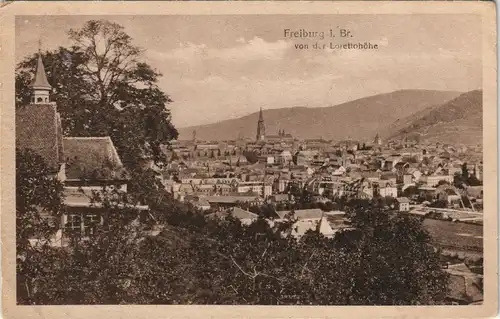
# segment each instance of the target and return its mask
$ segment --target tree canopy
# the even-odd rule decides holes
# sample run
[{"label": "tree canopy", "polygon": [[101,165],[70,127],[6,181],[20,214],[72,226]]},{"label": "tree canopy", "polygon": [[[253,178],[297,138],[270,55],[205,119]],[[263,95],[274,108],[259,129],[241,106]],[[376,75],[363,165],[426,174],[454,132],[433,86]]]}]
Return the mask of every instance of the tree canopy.
[{"label": "tree canopy", "polygon": [[54,261],[54,255],[50,246],[50,240],[58,228],[58,219],[63,211],[62,200],[62,184],[56,180],[50,177],[50,172],[42,157],[31,150],[16,150],[16,254],[17,258],[16,267],[18,300],[30,302],[34,292],[34,288],[40,281],[40,274],[46,270],[43,266],[42,260],[50,263]]},{"label": "tree canopy", "polygon": [[288,305],[412,305],[441,303],[444,297],[446,278],[439,265],[439,254],[430,244],[430,237],[422,228],[419,220],[400,215],[394,216],[378,202],[352,201],[347,205],[353,228],[339,233],[333,238],[326,238],[316,231],[309,231],[299,240],[289,235],[294,220],[271,224],[262,216],[248,226],[229,216],[224,219],[205,216],[191,206],[174,201],[166,196],[157,199],[158,206],[152,207],[154,218],[164,229],[158,236],[150,236],[146,225],[120,221],[124,215],[114,206],[108,206],[115,219],[106,227],[97,230],[90,240],[75,242],[70,250],[51,248],[36,254],[37,268],[44,271],[32,271],[31,276],[37,287],[28,296],[20,299],[20,303],[43,304],[247,304]]},{"label": "tree canopy", "polygon": [[[133,40],[120,25],[104,20],[89,20],[79,29],[68,30],[68,36],[72,42],[71,47],[60,47],[52,51],[41,52],[48,79],[53,88],[51,99],[56,102],[60,113],[64,134],[68,136],[110,136],[115,144],[124,163],[129,167],[134,167],[142,158],[151,158],[160,163],[165,160],[159,145],[166,144],[178,134],[171,122],[171,115],[167,106],[172,99],[157,86],[161,74],[146,63],[141,60],[143,50],[133,44]],[[16,68],[16,106],[29,104],[31,92],[30,84],[35,73],[37,54],[25,58]]]}]

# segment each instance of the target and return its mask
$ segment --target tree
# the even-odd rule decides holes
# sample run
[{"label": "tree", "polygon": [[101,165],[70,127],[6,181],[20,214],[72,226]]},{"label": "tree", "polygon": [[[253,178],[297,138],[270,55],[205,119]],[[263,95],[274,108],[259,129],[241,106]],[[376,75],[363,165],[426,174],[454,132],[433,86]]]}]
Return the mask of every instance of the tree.
[{"label": "tree", "polygon": [[460,189],[464,189],[468,186],[479,186],[483,184],[480,180],[479,181],[475,175],[472,175],[465,177],[465,173],[464,175],[462,171],[462,174],[457,172],[456,174],[455,172],[453,184],[456,187]]},{"label": "tree", "polygon": [[392,216],[380,206],[361,201],[350,203],[349,215],[356,230],[343,232],[332,239],[325,238],[318,231],[309,230],[299,240],[289,235],[295,220],[291,218],[272,224],[261,218],[246,226],[230,215],[222,219],[205,217],[191,207],[174,201],[166,200],[153,211],[165,213],[157,216],[165,225],[165,230],[157,237],[145,236],[138,227],[122,220],[116,205],[106,205],[111,212],[115,212],[112,228],[99,230],[89,241],[81,242],[70,251],[59,255],[53,268],[46,273],[37,295],[37,304],[256,304],[279,305],[403,305],[432,304],[441,302],[446,278],[436,262],[437,254],[429,244],[429,237],[421,228],[420,222],[407,216]]},{"label": "tree", "polygon": [[338,207],[336,204],[330,201],[329,201],[325,203],[324,207],[324,211],[329,212],[337,209],[335,208]]},{"label": "tree", "polygon": [[59,229],[59,218],[62,211],[62,186],[56,179],[52,178],[41,157],[30,151],[17,151],[16,171],[17,193],[16,211],[17,257],[17,304],[94,304],[103,303],[138,302],[142,300],[140,295],[133,295],[127,283],[132,278],[141,276],[141,270],[136,267],[142,262],[138,258],[140,238],[140,229],[133,221],[139,218],[138,212],[130,199],[115,186],[105,187],[102,193],[95,193],[91,200],[92,203],[100,203],[106,217],[106,223],[102,226],[96,225],[94,235],[86,241],[81,241],[81,234],[66,234],[71,244],[71,249],[65,249],[53,246],[50,240],[55,231]]},{"label": "tree", "polygon": [[405,197],[412,198],[418,196],[419,192],[418,188],[419,187],[411,185],[413,186],[408,186],[403,192],[403,196]]},{"label": "tree", "polygon": [[442,180],[438,181],[438,182],[437,186],[448,185],[449,185],[451,184],[447,181],[445,180]]},{"label": "tree", "polygon": [[448,206],[448,201],[443,199],[438,199],[434,201],[428,206],[432,207],[441,208],[447,208]]},{"label": "tree", "polygon": [[[110,136],[115,144],[124,164],[135,169],[138,160],[144,157],[151,157],[160,164],[166,159],[160,148],[160,144],[168,144],[170,140],[177,137],[177,131],[170,122],[171,116],[166,106],[172,101],[168,95],[161,91],[157,84],[161,74],[140,60],[143,50],[133,44],[130,36],[126,34],[122,26],[105,20],[88,20],[81,29],[69,30],[68,35],[74,44],[68,48],[61,47],[51,52],[42,52],[42,56],[47,72],[48,79],[54,89],[52,100],[57,101],[65,136]],[[17,66],[16,75],[16,105],[20,106],[29,103],[31,89],[30,84],[34,74],[37,56],[33,55],[28,57]]]},{"label": "tree", "polygon": [[347,213],[351,218],[352,226],[358,229],[351,233],[341,233],[337,239],[341,243],[341,247],[349,247],[354,255],[354,271],[353,278],[356,278],[351,297],[352,303],[361,305],[372,304],[386,305],[391,304],[438,304],[442,302],[446,292],[447,276],[441,269],[438,252],[431,244],[431,237],[423,228],[420,220],[404,214],[391,213],[376,203],[363,200],[357,200],[350,203]]},{"label": "tree", "polygon": [[461,168],[462,170],[462,177],[465,181],[466,180],[469,178],[469,174],[468,170],[467,163],[463,163]]},{"label": "tree", "polygon": [[[50,246],[50,240],[58,228],[58,222],[63,211],[62,200],[62,184],[57,180],[50,177],[50,171],[42,158],[30,149],[20,150],[16,149],[16,249],[17,261],[16,265],[17,285],[17,300],[21,303],[32,303],[34,294],[41,281],[40,274],[46,270],[45,265],[49,270],[54,264],[54,253]],[[33,239],[37,240],[32,243]]]},{"label": "tree", "polygon": [[244,151],[243,155],[244,155],[247,160],[250,164],[254,164],[258,162],[258,154],[254,151]]}]

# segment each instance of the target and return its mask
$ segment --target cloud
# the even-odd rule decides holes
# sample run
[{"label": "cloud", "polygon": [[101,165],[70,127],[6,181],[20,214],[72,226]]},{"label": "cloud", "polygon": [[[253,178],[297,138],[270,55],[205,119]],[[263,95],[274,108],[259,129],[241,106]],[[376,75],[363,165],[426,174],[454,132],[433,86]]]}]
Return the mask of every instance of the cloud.
[{"label": "cloud", "polygon": [[170,51],[162,52],[152,50],[146,51],[149,56],[157,60],[172,60],[194,62],[204,60],[216,60],[235,61],[239,62],[244,61],[275,60],[281,60],[288,50],[292,47],[292,43],[287,41],[281,40],[274,42],[268,42],[259,37],[255,37],[247,41],[243,38],[236,39],[238,45],[226,48],[210,48],[205,44],[197,44],[189,42],[183,42],[176,48]]},{"label": "cloud", "polygon": [[257,37],[254,38],[240,46],[219,50],[218,55],[220,58],[230,60],[281,60],[288,50],[292,47],[292,43],[284,40],[279,40],[275,42],[267,42],[261,38]]}]

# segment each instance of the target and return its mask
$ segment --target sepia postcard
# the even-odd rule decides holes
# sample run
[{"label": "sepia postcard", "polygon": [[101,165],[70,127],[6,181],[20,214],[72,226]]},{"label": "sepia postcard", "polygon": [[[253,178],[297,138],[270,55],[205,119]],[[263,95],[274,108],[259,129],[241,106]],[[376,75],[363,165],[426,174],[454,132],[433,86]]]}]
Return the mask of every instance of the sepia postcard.
[{"label": "sepia postcard", "polygon": [[4,318],[380,318],[494,318],[498,311],[497,99],[496,10],[494,2],[203,2],[14,2],[0,8],[1,175],[2,307]]}]

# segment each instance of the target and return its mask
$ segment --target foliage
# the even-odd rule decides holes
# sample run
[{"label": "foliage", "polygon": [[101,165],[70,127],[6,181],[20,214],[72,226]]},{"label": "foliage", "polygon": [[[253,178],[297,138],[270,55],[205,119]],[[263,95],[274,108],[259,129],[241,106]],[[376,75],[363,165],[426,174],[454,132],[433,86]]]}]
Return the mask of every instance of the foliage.
[{"label": "foliage", "polygon": [[448,206],[448,201],[443,199],[436,199],[436,200],[432,202],[429,206],[431,207],[440,208],[447,208]]},{"label": "foliage", "polygon": [[258,162],[258,153],[254,151],[244,151],[243,154],[247,160],[250,164],[254,164]]},{"label": "foliage", "polygon": [[418,197],[419,193],[418,187],[411,185],[413,186],[408,186],[403,192],[403,196],[409,198]]},{"label": "foliage", "polygon": [[[54,230],[49,218],[58,218],[62,210],[62,184],[55,179],[51,177],[51,172],[45,164],[41,156],[29,149],[20,150],[16,149],[16,211],[17,243],[23,247],[26,245],[26,240],[35,236],[46,237],[45,234],[51,234]],[[48,218],[41,218],[46,215]],[[22,247],[18,245],[18,250]]]},{"label": "foliage", "polygon": [[62,204],[62,184],[50,177],[51,173],[41,157],[29,149],[21,150],[16,149],[16,249],[17,261],[16,265],[18,301],[23,302],[30,302],[35,288],[39,283],[38,274],[44,272],[42,260],[49,263],[53,262],[54,255],[49,245],[51,237],[58,229],[58,219],[63,211]]},{"label": "foliage", "polygon": [[442,180],[438,181],[438,182],[437,186],[448,185],[449,185],[451,184],[447,181],[445,180]]},{"label": "foliage", "polygon": [[[349,202],[349,212],[354,230],[339,233],[335,238],[329,239],[316,232],[309,231],[299,241],[288,235],[294,220],[271,224],[261,217],[248,226],[229,216],[224,219],[203,217],[203,213],[165,197],[154,211],[155,219],[166,228],[159,236],[151,237],[133,223],[116,220],[106,228],[100,229],[89,241],[75,242],[71,251],[61,251],[49,260],[58,266],[41,275],[43,284],[34,299],[37,304],[250,304],[291,305],[433,304],[442,301],[445,278],[438,264],[438,255],[429,244],[429,236],[422,229],[419,221],[403,216],[393,216],[376,202],[359,201]],[[107,206],[111,211],[118,213],[117,206]]]},{"label": "foliage", "polygon": [[[51,99],[57,103],[65,136],[110,136],[115,144],[124,163],[129,167],[134,167],[140,159],[146,157],[162,163],[165,159],[160,146],[177,137],[177,132],[170,121],[170,111],[165,107],[172,101],[168,95],[161,91],[157,84],[161,74],[140,60],[142,50],[132,43],[132,38],[126,34],[122,26],[105,20],[88,20],[81,29],[71,30],[67,34],[74,44],[67,48],[61,47],[51,52],[41,52],[49,81],[54,89]],[[16,105],[20,106],[29,103],[31,91],[30,84],[35,72],[37,55],[31,55],[18,64],[16,72]]]},{"label": "foliage", "polygon": [[439,254],[435,248],[430,245],[431,239],[428,233],[422,228],[421,221],[404,214],[391,214],[376,203],[361,200],[351,203],[347,213],[351,216],[352,224],[357,230],[358,235],[355,239],[355,253],[359,257],[357,271],[355,275],[356,283],[354,291],[358,293],[356,304],[433,304],[443,299],[446,288],[446,275],[442,272],[439,262]]},{"label": "foliage", "polygon": [[474,174],[470,175],[468,173],[466,166],[462,169],[465,170],[461,173],[457,172],[454,176],[454,178],[453,185],[456,187],[460,189],[464,189],[468,186],[479,186],[483,183],[479,180],[477,178]]}]

